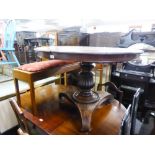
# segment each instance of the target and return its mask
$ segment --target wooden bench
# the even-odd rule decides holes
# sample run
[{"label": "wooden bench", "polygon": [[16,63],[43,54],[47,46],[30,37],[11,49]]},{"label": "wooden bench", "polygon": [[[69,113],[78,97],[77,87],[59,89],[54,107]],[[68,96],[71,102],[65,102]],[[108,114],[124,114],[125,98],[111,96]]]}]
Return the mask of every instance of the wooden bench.
[{"label": "wooden bench", "polygon": [[[20,80],[28,83],[30,87],[30,95],[32,107],[32,111],[33,115],[34,115],[38,114],[36,113],[35,96],[34,86],[34,82],[43,79],[48,78],[48,77],[60,74],[67,72],[69,72],[80,68],[80,64],[78,63],[72,62],[66,62],[62,60],[62,62],[58,63],[60,64],[56,63],[51,65],[43,65],[47,63],[43,62],[39,62],[31,63],[30,65],[26,64],[24,67],[24,65],[14,69],[13,71],[13,75],[15,84],[16,93],[18,105],[21,106],[21,103],[20,94],[18,80]],[[38,65],[36,70],[32,68],[35,66],[36,68],[36,65]],[[39,69],[39,67],[40,63],[42,65]],[[56,61],[54,60],[47,60],[50,61]],[[42,66],[43,66],[45,67],[43,69]]]}]

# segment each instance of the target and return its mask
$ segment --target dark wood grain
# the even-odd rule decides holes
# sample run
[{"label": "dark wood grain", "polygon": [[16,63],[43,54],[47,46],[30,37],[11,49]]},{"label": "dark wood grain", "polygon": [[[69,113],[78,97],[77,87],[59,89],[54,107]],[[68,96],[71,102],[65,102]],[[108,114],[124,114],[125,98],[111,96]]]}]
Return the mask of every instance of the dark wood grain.
[{"label": "dark wood grain", "polygon": [[36,91],[36,99],[38,114],[40,115],[34,116],[31,113],[31,111],[30,102],[28,106],[29,98],[29,93],[26,93],[21,96],[22,106],[26,108],[28,110],[24,110],[24,116],[30,121],[38,127],[40,128],[48,134],[65,135],[90,134],[93,135],[108,135],[119,134],[119,130],[122,118],[123,118],[126,109],[125,109],[123,105],[119,104],[119,102],[115,100],[113,100],[108,103],[107,104],[100,107],[95,110],[92,115],[91,130],[90,132],[82,132],[80,131],[81,127],[81,120],[79,112],[77,108],[71,104],[65,102],[63,106],[59,104],[58,96],[58,92],[62,92],[64,91],[69,93],[67,94],[70,94],[76,90],[76,88],[72,86],[66,86],[68,87],[56,85],[47,85],[49,86],[44,86],[41,88],[37,88]]}]

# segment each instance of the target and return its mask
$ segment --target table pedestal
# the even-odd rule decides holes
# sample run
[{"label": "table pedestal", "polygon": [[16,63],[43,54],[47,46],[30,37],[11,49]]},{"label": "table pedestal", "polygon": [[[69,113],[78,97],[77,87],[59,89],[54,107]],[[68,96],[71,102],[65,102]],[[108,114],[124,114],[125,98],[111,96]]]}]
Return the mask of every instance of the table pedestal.
[{"label": "table pedestal", "polygon": [[91,129],[91,119],[93,111],[103,105],[103,103],[109,99],[112,99],[112,95],[111,95],[107,93],[100,93],[92,91],[92,89],[94,86],[93,75],[92,70],[94,67],[93,63],[88,62],[85,62],[81,63],[81,72],[79,72],[78,82],[79,90],[75,92],[71,99],[67,94],[61,93],[60,92],[59,98],[60,96],[60,101],[61,101],[63,97],[67,99],[76,105],[80,113],[82,124],[81,131],[85,132],[89,132]]}]

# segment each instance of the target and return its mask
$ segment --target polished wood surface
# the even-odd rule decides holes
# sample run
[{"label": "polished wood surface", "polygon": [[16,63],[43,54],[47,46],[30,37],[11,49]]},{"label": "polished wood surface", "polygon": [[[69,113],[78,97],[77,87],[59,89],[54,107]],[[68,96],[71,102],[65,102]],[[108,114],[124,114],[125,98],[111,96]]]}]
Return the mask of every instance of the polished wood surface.
[{"label": "polished wood surface", "polygon": [[79,74],[78,87],[81,89],[73,94],[73,100],[70,98],[65,94],[62,96],[67,99],[72,100],[72,101],[77,107],[79,111],[80,112],[82,125],[81,130],[86,131],[90,131],[91,129],[91,123],[92,115],[100,103],[100,101],[104,100],[104,94],[99,96],[98,92],[91,91],[94,86],[93,75],[92,70],[94,67],[94,62],[98,63],[111,62],[120,62],[127,61],[131,60],[135,58],[144,51],[139,50],[124,48],[106,47],[102,47],[80,46],[50,46],[48,47],[39,47],[35,49],[37,52],[46,53],[51,57],[55,59],[69,60],[82,62],[81,63],[81,72],[79,72]]},{"label": "polished wood surface", "polygon": [[94,135],[96,134],[105,135],[109,134],[107,135],[119,134],[121,122],[124,115],[126,109],[118,101],[114,100],[112,100],[108,102],[104,105],[99,107],[93,112],[92,116],[91,127],[91,131],[89,132],[81,132],[81,118],[78,110],[76,106],[75,105],[70,103],[65,100],[65,102],[60,104],[58,98],[59,92],[63,92],[64,91],[69,94],[73,94],[71,93],[78,89],[73,86],[69,86],[65,87],[66,86],[52,85],[47,85],[36,89],[36,99],[38,114],[37,116],[32,115],[31,110],[31,104],[28,105],[29,101],[29,93],[26,93],[21,96],[22,106],[25,107],[24,114],[25,117],[34,124],[48,134],[68,135],[85,134],[90,134]]},{"label": "polished wood surface", "polygon": [[98,62],[119,62],[128,61],[133,59],[143,52],[142,50],[130,49],[126,48],[106,47],[99,47],[81,46],[51,46],[47,47],[41,47],[35,48],[35,52],[36,51],[40,53],[47,53],[43,55],[50,55],[50,56],[54,55],[54,58],[57,59],[72,60],[76,61]]}]

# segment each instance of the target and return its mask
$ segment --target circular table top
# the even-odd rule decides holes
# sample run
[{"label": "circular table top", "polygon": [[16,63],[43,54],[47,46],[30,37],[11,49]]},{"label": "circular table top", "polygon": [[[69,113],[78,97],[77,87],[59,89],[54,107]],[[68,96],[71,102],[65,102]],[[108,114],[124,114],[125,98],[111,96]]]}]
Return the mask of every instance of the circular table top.
[{"label": "circular table top", "polygon": [[73,60],[78,61],[98,62],[114,62],[127,61],[131,60],[135,58],[140,54],[144,52],[141,50],[124,48],[110,47],[100,47],[82,46],[48,46],[46,47],[41,47],[35,48],[35,51],[40,52],[50,53],[53,54],[55,59]]}]

